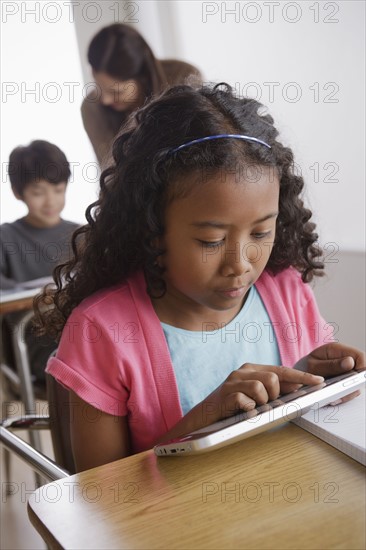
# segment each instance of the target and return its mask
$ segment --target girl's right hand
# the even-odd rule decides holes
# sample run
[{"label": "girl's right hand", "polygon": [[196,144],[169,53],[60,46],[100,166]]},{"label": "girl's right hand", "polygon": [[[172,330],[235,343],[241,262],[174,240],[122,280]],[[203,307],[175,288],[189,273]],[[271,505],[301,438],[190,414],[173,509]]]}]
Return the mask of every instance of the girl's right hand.
[{"label": "girl's right hand", "polygon": [[248,411],[253,409],[257,406],[263,405],[278,398],[280,394],[288,393],[296,390],[303,385],[312,385],[319,384],[324,381],[323,377],[281,366],[274,366],[245,363],[237,370],[232,372],[223,383],[202,402],[196,407],[201,408],[202,422],[202,427],[232,415],[240,411]]},{"label": "girl's right hand", "polygon": [[304,385],[316,385],[324,381],[324,377],[281,366],[261,365],[246,363],[238,369],[232,372],[220,386],[201,402],[194,407],[167,433],[160,440],[165,441],[176,438],[209,425],[223,418],[231,416],[240,411],[249,411],[260,405],[263,405],[278,398],[280,394],[292,392]]}]

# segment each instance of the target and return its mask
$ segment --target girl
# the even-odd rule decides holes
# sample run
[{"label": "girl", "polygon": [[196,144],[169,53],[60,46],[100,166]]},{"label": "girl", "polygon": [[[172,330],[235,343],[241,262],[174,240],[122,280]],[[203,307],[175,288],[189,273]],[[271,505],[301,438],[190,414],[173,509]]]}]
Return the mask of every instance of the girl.
[{"label": "girl", "polygon": [[[188,86],[174,87],[135,113],[113,147],[114,165],[102,173],[100,199],[87,209],[88,224],[74,233],[74,259],[56,270],[57,289],[44,296],[44,301],[55,305],[43,315],[44,326],[55,336],[63,331],[57,355],[48,362],[48,372],[70,390],[71,433],[77,470],[87,469],[152,447],[155,443],[188,433],[234,413],[238,408],[246,411],[306,384],[319,384],[320,377],[366,366],[362,352],[330,341],[329,327],[320,316],[308,282],[323,269],[310,212],[300,198],[304,180],[293,173],[293,153],[278,141],[272,117],[261,113],[261,105],[253,99],[236,98],[227,84],[197,89]],[[302,371],[289,368],[301,359]]]},{"label": "girl", "polygon": [[182,84],[188,76],[193,75],[201,81],[201,75],[197,69],[185,62],[174,60],[157,60],[149,46],[138,32],[127,25],[117,23],[104,28],[92,39],[88,51],[88,59],[93,71],[93,76],[97,85],[97,89],[87,96],[83,102],[81,109],[84,127],[92,144],[99,162],[104,158],[114,137],[131,112],[144,104],[145,99],[160,92],[169,85]]}]

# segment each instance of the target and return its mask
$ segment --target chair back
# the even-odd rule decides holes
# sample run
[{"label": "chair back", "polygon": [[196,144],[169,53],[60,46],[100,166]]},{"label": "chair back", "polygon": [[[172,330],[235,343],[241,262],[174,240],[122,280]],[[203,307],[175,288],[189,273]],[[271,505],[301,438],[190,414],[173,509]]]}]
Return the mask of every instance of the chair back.
[{"label": "chair back", "polygon": [[68,390],[55,380],[55,378],[46,373],[47,397],[49,406],[50,428],[56,463],[60,466],[68,471],[72,476],[76,471],[71,448],[70,425],[70,418]]}]

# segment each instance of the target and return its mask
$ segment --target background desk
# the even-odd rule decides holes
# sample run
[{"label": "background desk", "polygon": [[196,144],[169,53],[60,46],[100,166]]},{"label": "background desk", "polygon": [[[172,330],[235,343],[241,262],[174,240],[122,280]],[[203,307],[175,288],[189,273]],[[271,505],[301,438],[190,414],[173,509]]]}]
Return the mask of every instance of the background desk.
[{"label": "background desk", "polygon": [[[29,361],[25,338],[25,329],[27,325],[33,317],[33,301],[35,296],[41,291],[41,287],[27,289],[17,289],[0,292],[0,316],[15,312],[19,314],[13,321],[13,326],[8,335],[11,342],[15,361],[16,373],[8,364],[1,362],[0,366],[2,374],[13,382],[19,391],[21,400],[24,405],[24,410],[25,414],[34,414],[36,411],[36,405]],[[41,451],[41,441],[38,433],[32,430],[29,434],[31,445]],[[7,478],[10,479],[10,464],[8,456],[6,455],[6,462]],[[1,357],[5,361],[7,357]]]},{"label": "background desk", "polygon": [[10,291],[0,292],[0,314],[4,314],[24,310],[33,310],[33,300],[36,295],[41,291],[41,288],[37,288],[33,289]]},{"label": "background desk", "polygon": [[53,278],[49,276],[43,277],[22,283],[19,283],[19,286],[13,289],[5,290],[0,290],[0,314],[4,314],[24,310],[33,310],[33,300],[36,295],[40,293],[45,285],[53,283]]},{"label": "background desk", "polygon": [[205,455],[186,457],[156,458],[151,450],[44,486],[31,495],[28,506],[30,520],[51,548],[80,549],[169,549],[174,548],[209,549],[361,549],[365,548],[365,470],[363,466],[298,427],[290,424]]},{"label": "background desk", "polygon": [[[25,340],[25,328],[33,317],[33,303],[34,297],[41,291],[41,287],[31,289],[19,289],[12,291],[8,291],[0,292],[0,314],[3,315],[16,312],[19,313],[13,321],[12,329],[8,336],[12,343],[12,345],[17,373],[17,380],[14,380],[19,387],[21,399],[25,407],[25,414],[33,414],[35,411],[35,401],[33,388],[31,378],[31,372]],[[1,363],[1,369],[4,375],[11,379],[14,377],[13,371],[8,365]],[[39,438],[34,433],[32,439],[32,443],[39,449]]]}]

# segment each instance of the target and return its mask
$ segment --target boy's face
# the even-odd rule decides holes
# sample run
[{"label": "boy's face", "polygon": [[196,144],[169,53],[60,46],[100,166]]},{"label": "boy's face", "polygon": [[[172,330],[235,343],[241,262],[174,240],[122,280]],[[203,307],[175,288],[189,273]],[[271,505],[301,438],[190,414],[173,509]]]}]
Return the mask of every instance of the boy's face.
[{"label": "boy's face", "polygon": [[167,252],[160,257],[159,262],[166,270],[164,277],[167,285],[167,291],[164,297],[153,301],[158,316],[163,321],[188,330],[201,330],[204,323],[226,323],[233,319],[242,307],[250,287],[256,282],[265,268],[273,247],[279,204],[279,179],[269,167],[258,167],[258,174],[254,181],[247,181],[243,178],[236,182],[233,174],[219,174],[204,184],[200,184],[186,197],[174,199],[166,209],[165,218],[165,234],[161,243]]},{"label": "boy's face", "polygon": [[36,227],[45,228],[57,225],[60,221],[60,214],[64,207],[65,203],[66,182],[62,182],[57,184],[52,184],[45,180],[41,180],[27,185],[24,190],[22,196],[16,195],[17,198],[25,203],[28,209],[28,213],[25,218],[28,223]]}]

